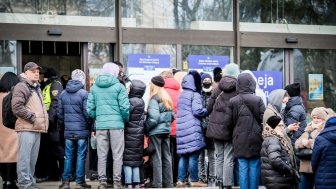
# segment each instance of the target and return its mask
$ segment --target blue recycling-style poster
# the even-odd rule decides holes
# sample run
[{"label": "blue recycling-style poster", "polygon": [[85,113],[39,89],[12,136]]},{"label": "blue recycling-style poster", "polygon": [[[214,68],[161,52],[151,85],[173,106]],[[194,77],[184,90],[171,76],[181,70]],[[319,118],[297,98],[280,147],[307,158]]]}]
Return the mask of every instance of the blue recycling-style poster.
[{"label": "blue recycling-style poster", "polygon": [[309,74],[309,100],[323,100],[323,74]]}]

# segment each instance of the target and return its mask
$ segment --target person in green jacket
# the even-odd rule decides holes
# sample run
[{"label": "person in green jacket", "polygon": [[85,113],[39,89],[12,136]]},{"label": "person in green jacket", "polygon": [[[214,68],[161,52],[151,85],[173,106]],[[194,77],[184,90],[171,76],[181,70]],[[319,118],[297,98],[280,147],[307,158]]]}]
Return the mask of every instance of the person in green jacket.
[{"label": "person in green jacket", "polygon": [[129,121],[129,109],[130,105],[128,96],[125,86],[118,81],[119,68],[116,64],[110,63],[104,63],[102,74],[97,77],[96,82],[92,87],[90,91],[87,103],[87,112],[91,118],[95,119],[96,127],[97,148],[98,162],[98,172],[100,185],[99,185],[98,189],[107,189],[106,162],[109,147],[111,147],[113,159],[113,182],[114,188],[122,188],[121,181],[121,174],[123,161],[124,143],[124,123]]}]

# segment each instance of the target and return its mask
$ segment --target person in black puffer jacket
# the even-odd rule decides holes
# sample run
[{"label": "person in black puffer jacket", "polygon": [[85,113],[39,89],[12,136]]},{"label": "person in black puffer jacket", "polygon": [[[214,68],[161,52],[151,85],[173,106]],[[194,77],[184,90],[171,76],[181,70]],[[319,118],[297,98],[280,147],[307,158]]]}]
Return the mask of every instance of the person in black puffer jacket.
[{"label": "person in black puffer jacket", "polygon": [[123,156],[123,160],[125,179],[125,183],[127,188],[132,188],[132,183],[136,189],[139,186],[140,180],[140,166],[142,165],[143,159],[144,134],[144,125],[145,117],[144,112],[145,104],[142,98],[145,92],[146,87],[145,83],[139,80],[132,80],[129,91],[130,111],[129,109],[130,115],[129,122],[125,126],[125,147]]},{"label": "person in black puffer jacket", "polygon": [[290,142],[284,137],[285,133],[283,122],[281,121],[281,117],[275,115],[270,117],[267,121],[267,123],[264,127],[262,137],[263,135],[264,140],[262,144],[261,155],[261,169],[262,181],[267,189],[289,189],[295,187],[294,180],[295,182],[294,176],[298,174],[294,168],[294,157]]}]

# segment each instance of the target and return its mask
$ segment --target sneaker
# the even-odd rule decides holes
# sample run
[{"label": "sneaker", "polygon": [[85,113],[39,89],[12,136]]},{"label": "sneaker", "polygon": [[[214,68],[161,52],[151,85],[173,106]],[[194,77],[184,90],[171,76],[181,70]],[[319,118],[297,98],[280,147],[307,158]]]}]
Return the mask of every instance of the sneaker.
[{"label": "sneaker", "polygon": [[135,186],[134,184],[134,188],[140,188],[140,184],[136,184]]},{"label": "sneaker", "polygon": [[[113,184],[113,188],[116,189],[122,189],[123,187],[121,183],[119,182],[114,182]],[[131,186],[132,186],[132,185],[131,184]]]},{"label": "sneaker", "polygon": [[132,184],[126,184],[126,187],[124,188],[128,189],[132,189]]},{"label": "sneaker", "polygon": [[190,186],[193,187],[207,187],[207,184],[199,181],[195,182],[190,182]]},{"label": "sneaker", "polygon": [[62,183],[59,187],[59,189],[70,189],[70,183],[66,181],[62,182]]},{"label": "sneaker", "polygon": [[91,187],[91,185],[89,185],[85,182],[84,182],[80,184],[76,184],[76,187],[74,188],[79,189],[90,189]]},{"label": "sneaker", "polygon": [[101,182],[98,187],[98,189],[107,189],[107,183],[105,182]]},{"label": "sneaker", "polygon": [[210,180],[209,178],[208,185],[206,186],[211,187],[215,187],[216,185],[215,179],[213,178],[211,178]]},{"label": "sneaker", "polygon": [[184,182],[180,181],[176,182],[176,187],[178,188],[182,188],[186,186]]}]

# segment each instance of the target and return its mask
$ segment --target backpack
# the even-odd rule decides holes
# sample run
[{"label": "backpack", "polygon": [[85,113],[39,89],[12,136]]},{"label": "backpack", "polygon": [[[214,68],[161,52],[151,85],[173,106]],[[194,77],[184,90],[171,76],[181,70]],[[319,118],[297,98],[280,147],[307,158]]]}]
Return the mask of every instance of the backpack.
[{"label": "backpack", "polygon": [[[12,102],[13,91],[14,87],[12,87],[11,91],[3,98],[2,111],[3,125],[7,127],[7,128],[14,129],[17,118],[13,113],[12,111],[11,100]],[[28,86],[28,87],[30,91],[30,95],[32,94],[32,90],[31,87]],[[27,100],[26,103],[28,102]]]},{"label": "backpack", "polygon": [[14,129],[15,127],[15,123],[17,119],[17,117],[13,114],[11,104],[11,102],[13,94],[12,94],[14,86],[9,93],[3,98],[2,111],[2,117],[3,125],[7,127],[7,128]]}]

